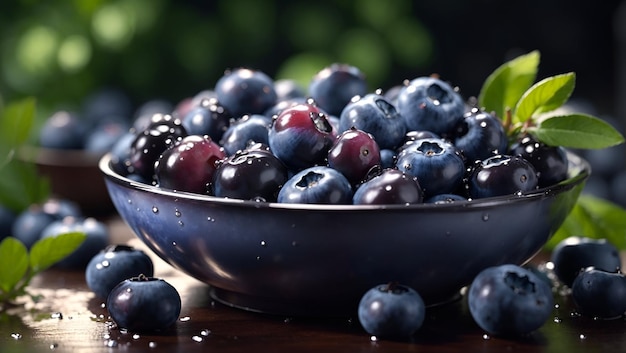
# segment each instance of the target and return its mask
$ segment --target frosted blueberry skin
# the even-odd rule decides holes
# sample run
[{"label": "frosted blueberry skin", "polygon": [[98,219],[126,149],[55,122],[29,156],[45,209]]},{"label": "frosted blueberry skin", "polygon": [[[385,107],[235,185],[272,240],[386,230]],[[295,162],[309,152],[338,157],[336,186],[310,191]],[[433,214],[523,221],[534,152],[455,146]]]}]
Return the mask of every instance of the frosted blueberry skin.
[{"label": "frosted blueberry skin", "polygon": [[571,236],[561,241],[556,245],[551,254],[551,261],[554,265],[554,272],[558,279],[567,286],[571,286],[578,274],[584,269],[588,267],[593,267],[598,270],[603,270],[609,272],[617,272],[622,266],[618,248],[605,239],[596,239],[579,236]]},{"label": "frosted blueberry skin", "polygon": [[484,330],[493,335],[508,336],[517,336],[527,334],[536,330],[544,324],[552,313],[554,302],[551,286],[530,271],[517,265],[506,264],[487,268],[479,273],[472,282],[469,288],[467,297],[470,313],[477,324]]},{"label": "frosted blueberry skin", "polygon": [[152,261],[148,255],[143,251],[129,246],[121,245],[111,245],[101,251],[90,260],[85,270],[85,277],[87,285],[95,294],[99,298],[106,299],[113,288],[121,282],[127,279],[141,275],[152,277],[154,273],[154,266]]},{"label": "frosted blueberry skin", "polygon": [[606,319],[612,319],[621,318],[626,312],[626,276],[619,272],[608,272],[590,267],[588,267],[577,275],[571,287],[573,300],[580,313],[590,317]]},{"label": "frosted blueberry skin", "polygon": [[225,108],[236,118],[240,117],[246,114],[261,114],[277,103],[277,94],[274,88],[274,82],[270,77],[261,71],[244,68],[237,68],[237,69],[226,71],[222,77],[215,83],[215,93],[218,101]]},{"label": "frosted blueberry skin", "polygon": [[465,104],[460,94],[451,86],[447,82],[435,77],[419,77],[410,81],[398,94],[396,106],[398,111],[404,119],[408,130],[427,130],[439,135],[444,135],[450,132],[465,112]]},{"label": "frosted blueberry skin", "polygon": [[352,186],[346,177],[338,171],[332,168],[325,166],[315,166],[303,170],[292,176],[283,186],[279,191],[277,201],[281,203],[312,204],[351,204],[353,193]]},{"label": "frosted blueberry skin", "polygon": [[416,177],[422,188],[426,198],[443,193],[452,193],[461,186],[465,172],[465,163],[460,153],[455,146],[445,140],[434,138],[424,138],[404,147],[398,155],[396,165],[399,170]]},{"label": "frosted blueberry skin", "polygon": [[364,74],[356,67],[344,64],[339,64],[335,63],[319,71],[311,80],[308,91],[310,96],[320,108],[331,115],[340,116],[343,109],[350,101],[353,97],[366,95],[368,91],[367,83]]},{"label": "frosted blueberry skin", "polygon": [[406,131],[406,126],[404,120],[393,105],[384,97],[378,94],[371,93],[357,99],[356,97],[348,103],[342,111],[339,117],[339,132],[347,131],[353,127],[372,134],[381,148],[387,148],[392,149],[397,147],[403,142]]},{"label": "frosted blueberry skin", "polygon": [[377,337],[388,338],[407,338],[421,328],[425,317],[425,305],[423,300],[419,294],[413,289],[404,285],[396,284],[382,284],[368,290],[361,299],[358,306],[358,315],[359,321],[366,332]]},{"label": "frosted blueberry skin", "polygon": [[124,280],[112,289],[107,298],[106,306],[111,317],[118,327],[134,332],[148,332],[164,330],[174,325],[180,315],[181,307],[181,297],[175,288],[165,280],[152,277],[140,276]]}]

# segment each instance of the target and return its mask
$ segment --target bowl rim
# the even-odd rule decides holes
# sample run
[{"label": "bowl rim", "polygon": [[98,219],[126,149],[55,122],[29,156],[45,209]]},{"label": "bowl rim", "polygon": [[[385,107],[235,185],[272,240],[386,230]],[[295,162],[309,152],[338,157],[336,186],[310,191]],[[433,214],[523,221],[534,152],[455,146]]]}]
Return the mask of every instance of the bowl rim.
[{"label": "bowl rim", "polygon": [[265,202],[250,200],[227,198],[166,189],[132,180],[117,173],[111,168],[112,154],[107,153],[101,157],[98,163],[98,167],[106,179],[124,187],[141,191],[179,199],[191,200],[227,206],[235,206],[240,207],[311,211],[362,211],[391,210],[410,210],[437,211],[443,209],[451,211],[455,210],[496,207],[506,203],[528,202],[542,198],[550,197],[571,189],[585,181],[591,173],[591,167],[585,159],[571,151],[565,150],[569,163],[568,171],[570,177],[556,184],[520,194],[507,195],[457,201],[449,203],[430,203],[408,204],[363,205],[343,204],[334,205],[324,204],[296,204],[273,202]]}]

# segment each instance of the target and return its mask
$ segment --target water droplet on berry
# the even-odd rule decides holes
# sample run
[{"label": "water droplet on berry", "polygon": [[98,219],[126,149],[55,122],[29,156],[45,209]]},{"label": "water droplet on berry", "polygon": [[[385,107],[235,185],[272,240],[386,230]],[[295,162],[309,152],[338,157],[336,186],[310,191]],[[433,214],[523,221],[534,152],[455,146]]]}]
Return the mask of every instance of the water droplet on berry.
[{"label": "water droplet on berry", "polygon": [[132,204],[132,200],[130,199],[127,200],[128,204]]},{"label": "water droplet on berry", "polygon": [[207,216],[207,220],[210,222],[215,222],[215,219],[209,216],[208,218]]}]

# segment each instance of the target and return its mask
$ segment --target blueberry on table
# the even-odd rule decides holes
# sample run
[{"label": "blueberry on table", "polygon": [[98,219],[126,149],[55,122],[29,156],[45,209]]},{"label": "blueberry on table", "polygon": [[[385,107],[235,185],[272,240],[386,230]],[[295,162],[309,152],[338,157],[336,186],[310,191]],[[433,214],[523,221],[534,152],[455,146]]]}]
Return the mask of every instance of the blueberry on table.
[{"label": "blueberry on table", "polygon": [[527,269],[513,264],[506,264],[487,268],[480,272],[471,283],[467,296],[470,313],[477,324],[484,330],[493,335],[514,336],[527,334],[541,327],[548,319],[553,309],[554,301],[551,286]]},{"label": "blueberry on table", "polygon": [[404,119],[408,130],[427,130],[439,135],[443,135],[449,133],[454,128],[456,124],[462,117],[465,112],[465,104],[459,92],[446,82],[436,77],[418,77],[408,82],[398,94],[396,106],[398,111]]},{"label": "blueberry on table", "polygon": [[303,170],[297,173],[287,180],[279,192],[277,201],[281,203],[322,204],[351,204],[353,193],[351,184],[345,176],[335,169],[325,166],[315,166]]},{"label": "blueberry on table", "polygon": [[621,269],[621,260],[618,248],[605,239],[597,239],[580,236],[571,236],[559,242],[554,248],[551,255],[551,261],[554,266],[554,272],[557,277],[564,285],[571,286],[578,274],[587,267],[593,267],[597,270],[603,270],[609,272],[616,272]]},{"label": "blueberry on table", "polygon": [[57,218],[43,209],[41,205],[37,205],[33,204],[17,214],[16,218],[12,223],[10,236],[11,235],[20,241],[28,248],[32,247],[32,245],[40,239],[43,230],[52,223],[58,220]]},{"label": "blueberry on table", "polygon": [[590,267],[584,270],[575,278],[571,288],[571,292],[572,298],[579,312],[584,315],[605,319],[613,319],[622,317],[626,312],[626,276],[619,272],[608,272]]},{"label": "blueberry on table", "polygon": [[141,275],[123,281],[113,288],[107,298],[106,306],[111,317],[118,327],[134,332],[148,332],[166,329],[174,325],[180,315],[181,307],[181,299],[177,290],[165,280],[158,278]]},{"label": "blueberry on table", "polygon": [[154,272],[154,266],[152,261],[148,255],[141,250],[125,245],[112,245],[107,247],[94,256],[89,262],[85,270],[85,277],[87,285],[95,294],[99,298],[106,299],[113,288],[121,282],[127,279],[138,276],[142,274],[148,277],[152,277]]},{"label": "blueberry on table", "polygon": [[67,217],[61,220],[56,220],[44,228],[41,233],[41,238],[54,237],[61,234],[73,232],[81,232],[85,234],[86,238],[76,250],[54,265],[60,268],[81,269],[85,269],[90,260],[94,256],[107,246],[109,242],[109,231],[106,224],[94,218],[79,218]]},{"label": "blueberry on table", "polygon": [[423,323],[425,316],[425,305],[423,300],[419,294],[413,289],[405,285],[394,283],[382,284],[372,288],[365,293],[361,299],[358,306],[358,319],[365,331],[372,335],[384,338],[407,338],[420,329]]}]

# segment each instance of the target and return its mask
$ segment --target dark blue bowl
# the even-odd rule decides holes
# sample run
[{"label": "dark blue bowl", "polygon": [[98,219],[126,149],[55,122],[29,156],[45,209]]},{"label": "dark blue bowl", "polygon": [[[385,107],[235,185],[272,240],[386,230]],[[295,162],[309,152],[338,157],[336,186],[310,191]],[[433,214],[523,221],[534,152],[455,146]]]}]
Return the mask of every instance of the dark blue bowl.
[{"label": "dark blue bowl", "polygon": [[378,284],[396,281],[415,288],[428,304],[437,304],[458,296],[460,289],[469,284],[478,272],[487,267],[506,263],[523,264],[542,248],[562,223],[574,205],[590,172],[588,164],[576,155],[569,152],[570,178],[554,186],[519,196],[496,197],[448,204],[423,204],[407,206],[298,205],[235,200],[173,191],[135,182],[112,171],[108,154],[101,159],[100,164],[110,196],[120,215],[142,241],[160,257],[174,267],[210,285],[212,296],[219,301],[244,309],[284,315],[349,315],[355,312],[361,296],[370,288]]}]

